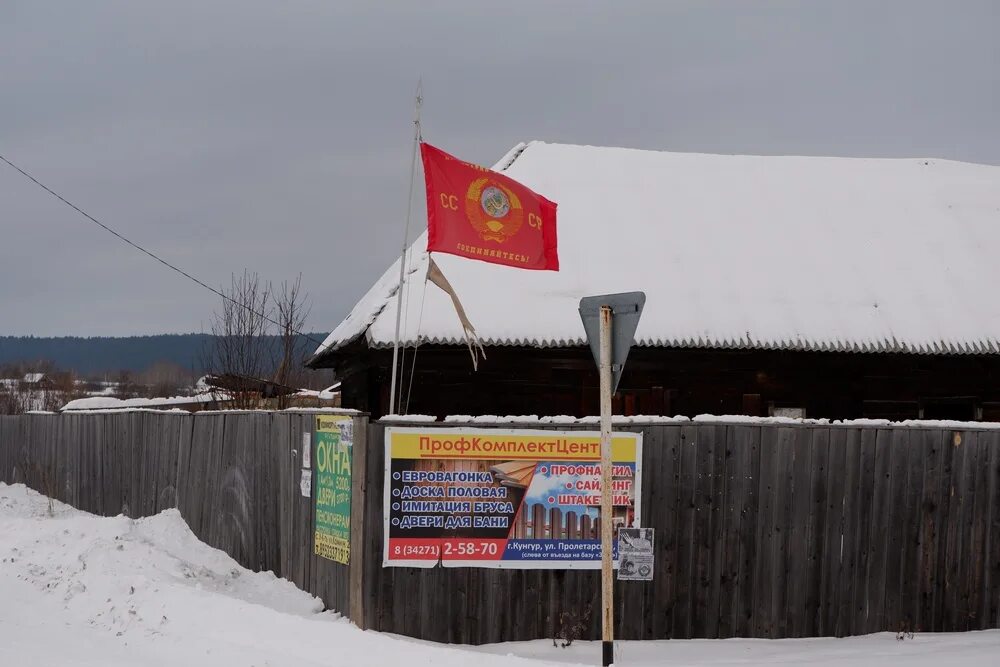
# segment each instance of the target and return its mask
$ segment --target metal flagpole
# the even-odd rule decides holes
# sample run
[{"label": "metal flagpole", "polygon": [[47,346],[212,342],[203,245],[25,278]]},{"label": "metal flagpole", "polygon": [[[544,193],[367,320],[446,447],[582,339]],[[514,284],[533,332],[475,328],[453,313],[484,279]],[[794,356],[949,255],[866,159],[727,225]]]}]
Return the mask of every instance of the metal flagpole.
[{"label": "metal flagpole", "polygon": [[419,80],[415,98],[414,138],[411,162],[411,168],[407,209],[400,263],[400,274],[397,292],[397,306],[390,391],[389,413],[397,412],[396,397],[398,368],[399,358],[400,326],[403,301],[403,286],[405,277],[406,261],[413,196],[417,150],[421,140],[420,111],[422,100],[422,80]]}]

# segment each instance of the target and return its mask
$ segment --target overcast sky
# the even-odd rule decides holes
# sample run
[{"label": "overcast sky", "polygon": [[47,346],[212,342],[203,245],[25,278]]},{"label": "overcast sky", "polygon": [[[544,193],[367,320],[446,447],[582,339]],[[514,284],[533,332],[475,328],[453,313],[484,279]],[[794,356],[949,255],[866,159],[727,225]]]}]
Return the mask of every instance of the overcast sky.
[{"label": "overcast sky", "polygon": [[[424,80],[425,139],[468,160],[490,165],[520,140],[536,140],[668,150],[728,153],[940,157],[1000,165],[1000,1],[673,2],[514,2],[179,0],[158,3],[1,0],[0,5],[0,152],[99,219],[215,286],[247,267],[276,282],[301,274],[314,303],[308,329],[326,332],[338,322],[399,252],[409,173],[412,97],[419,76]],[[122,244],[0,163],[0,334],[110,335],[207,330],[217,298]]]}]

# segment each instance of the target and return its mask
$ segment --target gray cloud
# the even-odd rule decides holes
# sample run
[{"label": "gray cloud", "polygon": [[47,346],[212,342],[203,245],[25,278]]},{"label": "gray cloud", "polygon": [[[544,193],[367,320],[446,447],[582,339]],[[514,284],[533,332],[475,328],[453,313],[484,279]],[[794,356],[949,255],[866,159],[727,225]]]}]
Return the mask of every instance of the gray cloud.
[{"label": "gray cloud", "polygon": [[[397,254],[406,204],[413,89],[421,74],[425,83],[425,138],[470,160],[490,164],[516,142],[527,139],[702,152],[939,157],[1000,164],[1000,4],[993,2],[703,2],[413,2],[373,3],[218,1],[51,3],[9,0],[0,5],[0,150],[100,219],[215,285],[247,267],[279,282],[300,272],[314,300],[310,329],[331,328]],[[93,335],[200,330],[210,319],[216,298],[125,247],[0,164],[0,334]]]}]

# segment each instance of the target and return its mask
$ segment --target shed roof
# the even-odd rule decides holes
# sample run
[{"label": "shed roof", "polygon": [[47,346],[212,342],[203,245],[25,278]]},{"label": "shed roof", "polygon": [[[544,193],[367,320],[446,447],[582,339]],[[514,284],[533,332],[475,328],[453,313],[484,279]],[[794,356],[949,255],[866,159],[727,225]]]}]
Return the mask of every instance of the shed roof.
[{"label": "shed roof", "polygon": [[[526,271],[435,253],[435,260],[456,290],[485,345],[574,346],[586,344],[577,308],[581,296],[639,289],[647,293],[645,310],[635,338],[640,346],[747,348],[926,353],[995,353],[1000,351],[1000,302],[994,295],[1000,280],[1000,264],[993,255],[1000,246],[1000,167],[936,159],[888,159],[690,154],[532,142],[515,147],[494,167],[558,203],[559,272]],[[427,265],[426,231],[410,246],[404,292],[403,342],[462,343],[462,329],[447,295],[423,284]],[[393,345],[399,266],[397,259],[325,341],[311,362],[363,336],[371,347]]]}]

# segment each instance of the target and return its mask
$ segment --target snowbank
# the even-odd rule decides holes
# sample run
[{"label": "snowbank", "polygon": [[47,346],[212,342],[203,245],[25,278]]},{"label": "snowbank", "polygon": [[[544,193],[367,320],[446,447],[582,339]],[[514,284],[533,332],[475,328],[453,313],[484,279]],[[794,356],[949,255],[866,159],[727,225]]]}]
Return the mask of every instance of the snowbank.
[{"label": "snowbank", "polygon": [[[175,509],[141,520],[97,517],[49,500],[21,485],[0,485],[0,665],[133,667],[139,665],[180,665],[302,667],[412,665],[465,666],[470,654],[456,649],[417,644],[361,631],[332,612],[322,612],[322,602],[270,573],[254,573],[241,567],[227,555],[198,541]],[[475,658],[480,667],[512,664],[504,657]]]}]

